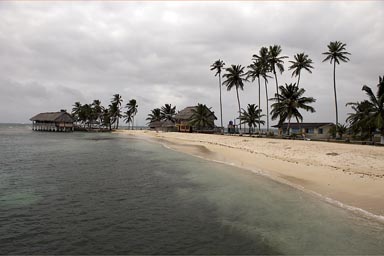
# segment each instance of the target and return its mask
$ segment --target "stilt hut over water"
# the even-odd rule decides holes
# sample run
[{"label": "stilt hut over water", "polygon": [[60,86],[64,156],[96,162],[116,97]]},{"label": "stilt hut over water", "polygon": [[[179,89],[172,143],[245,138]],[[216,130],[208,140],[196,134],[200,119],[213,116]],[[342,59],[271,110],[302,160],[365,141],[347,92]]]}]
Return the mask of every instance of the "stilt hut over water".
[{"label": "stilt hut over water", "polygon": [[35,131],[50,131],[65,132],[69,132],[73,131],[74,127],[74,121],[71,115],[64,110],[59,111],[61,112],[51,112],[41,113],[29,119],[32,121],[32,129]]}]

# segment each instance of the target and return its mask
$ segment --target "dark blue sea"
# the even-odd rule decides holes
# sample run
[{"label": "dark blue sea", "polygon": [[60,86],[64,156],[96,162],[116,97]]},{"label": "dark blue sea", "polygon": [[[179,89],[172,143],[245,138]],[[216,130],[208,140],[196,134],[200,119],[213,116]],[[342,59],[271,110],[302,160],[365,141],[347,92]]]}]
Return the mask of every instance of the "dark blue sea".
[{"label": "dark blue sea", "polygon": [[0,254],[173,254],[332,254],[384,254],[384,225],[377,221],[330,204],[296,189],[248,171],[173,151],[157,143],[115,134],[103,133],[65,133],[33,132],[28,125],[0,124]]}]

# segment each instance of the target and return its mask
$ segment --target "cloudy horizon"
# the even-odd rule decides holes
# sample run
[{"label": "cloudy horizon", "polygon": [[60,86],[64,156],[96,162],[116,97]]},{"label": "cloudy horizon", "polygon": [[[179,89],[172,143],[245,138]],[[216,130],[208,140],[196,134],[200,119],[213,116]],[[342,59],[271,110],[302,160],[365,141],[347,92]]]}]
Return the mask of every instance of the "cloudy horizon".
[{"label": "cloudy horizon", "polygon": [[[339,119],[342,124],[351,108],[344,106],[348,102],[354,102],[366,99],[361,87],[368,84],[375,92],[379,76],[383,76],[382,55],[384,51],[384,2],[376,1],[346,2],[341,1],[245,2],[218,1],[175,2],[151,1],[137,2],[125,1],[91,2],[80,1],[68,2],[1,2],[0,4],[0,117],[2,123],[29,123],[29,118],[38,113],[66,109],[71,112],[73,102],[90,103],[95,99],[101,100],[103,106],[108,106],[113,94],[122,94],[124,106],[130,99],[135,98],[139,106],[135,125],[146,125],[145,119],[151,109],[170,103],[179,110],[201,102],[211,108],[219,118],[219,94],[218,81],[209,67],[216,59],[223,59],[227,67],[232,64],[249,65],[253,54],[257,53],[262,46],[281,45],[284,55],[289,57],[284,63],[285,70],[283,74],[278,74],[279,85],[296,82],[288,68],[296,53],[305,52],[314,62],[313,74],[303,71],[299,85],[307,91],[305,95],[316,98],[315,113],[303,113],[304,122],[335,122],[333,90],[333,66],[328,62],[322,62],[328,43],[337,40],[347,44],[346,48],[351,54],[349,63],[342,63],[336,67]],[[223,110],[224,124],[237,117],[236,92],[228,91],[223,87]],[[242,109],[251,103],[258,104],[257,83],[245,83],[244,90],[240,94]],[[276,92],[274,80],[269,80],[269,98]],[[265,107],[265,93],[263,85],[261,91],[261,107]]]}]

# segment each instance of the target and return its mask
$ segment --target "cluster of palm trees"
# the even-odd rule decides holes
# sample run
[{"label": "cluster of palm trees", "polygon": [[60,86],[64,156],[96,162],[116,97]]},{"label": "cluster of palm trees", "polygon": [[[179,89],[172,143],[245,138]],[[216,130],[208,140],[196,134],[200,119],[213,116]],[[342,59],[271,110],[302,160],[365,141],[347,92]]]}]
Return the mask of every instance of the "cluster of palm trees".
[{"label": "cluster of palm trees", "polygon": [[146,119],[150,123],[154,122],[169,121],[174,122],[175,120],[176,110],[176,106],[171,107],[173,106],[170,104],[166,104],[160,108],[156,108],[151,110],[151,112]]},{"label": "cluster of palm trees", "polygon": [[[279,125],[288,120],[288,124],[293,117],[299,122],[302,122],[303,118],[298,109],[303,109],[307,111],[314,112],[314,108],[307,105],[316,101],[311,97],[304,97],[305,90],[299,87],[302,69],[312,73],[313,66],[313,62],[305,52],[296,54],[293,61],[289,61],[291,64],[288,69],[293,71],[292,76],[297,76],[297,83],[284,84],[286,86],[279,86],[277,73],[284,73],[284,59],[289,58],[286,56],[282,56],[282,48],[278,45],[274,45],[267,47],[261,47],[258,53],[252,56],[252,63],[248,66],[246,71],[244,66],[238,65],[232,65],[224,70],[227,73],[221,74],[225,64],[220,58],[211,65],[211,70],[216,71],[215,76],[219,75],[220,105],[221,126],[223,126],[222,113],[221,86],[225,85],[228,91],[235,87],[238,106],[238,110],[241,130],[241,124],[247,123],[250,128],[258,126],[260,133],[260,124],[266,123],[261,119],[264,115],[260,104],[261,90],[261,79],[264,79],[266,98],[267,131],[269,131],[269,114],[272,114],[272,120],[279,119]],[[330,60],[334,67],[334,86],[336,117],[336,124],[338,124],[338,115],[336,89],[336,80],[335,76],[336,64],[340,64],[340,62],[346,62],[350,59],[345,55],[351,55],[345,49],[346,44],[337,41],[329,43],[327,52],[323,53],[327,56],[322,62]],[[256,79],[258,83],[258,105],[253,104],[249,104],[247,110],[242,109],[240,104],[239,91],[244,89],[245,82],[254,82]],[[273,74],[276,86],[276,90],[275,97],[270,99],[268,95],[268,79],[273,78],[268,74]],[[269,111],[269,100],[276,101],[271,106],[273,110]],[[221,80],[222,76],[225,80],[222,84]]]},{"label": "cluster of palm trees", "polygon": [[74,103],[72,111],[72,115],[76,123],[84,128],[93,128],[96,124],[100,128],[104,127],[110,130],[119,128],[119,119],[124,117],[126,122],[129,128],[130,123],[133,130],[134,117],[138,111],[138,107],[137,103],[135,99],[131,99],[125,106],[126,110],[124,113],[122,110],[122,104],[123,100],[120,94],[115,94],[111,100],[110,104],[106,107],[102,106],[100,100],[95,100],[90,104],[86,104],[82,105],[79,101]]}]

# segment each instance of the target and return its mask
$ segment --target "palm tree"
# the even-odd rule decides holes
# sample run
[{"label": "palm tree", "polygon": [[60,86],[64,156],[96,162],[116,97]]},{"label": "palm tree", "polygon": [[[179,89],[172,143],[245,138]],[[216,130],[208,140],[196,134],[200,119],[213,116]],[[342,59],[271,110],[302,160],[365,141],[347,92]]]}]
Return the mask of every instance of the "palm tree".
[{"label": "palm tree", "polygon": [[104,108],[103,111],[101,118],[101,119],[103,126],[108,127],[110,131],[111,129],[112,131],[111,114],[110,109],[106,108]]},{"label": "palm tree", "polygon": [[[127,129],[129,129],[129,124],[132,123],[133,123],[133,116],[134,116],[132,112],[129,110],[127,110],[124,114],[123,116],[125,121],[126,122],[128,126],[127,125]],[[132,131],[133,129],[133,124],[132,126]]]},{"label": "palm tree", "polygon": [[[225,69],[227,73],[222,76],[227,79],[222,83],[227,87],[228,92],[229,91],[234,87],[236,88],[236,93],[237,97],[239,114],[239,119],[241,114],[241,109],[239,96],[238,91],[239,89],[243,90],[244,86],[244,83],[243,83],[246,79],[243,78],[245,74],[244,73],[244,69],[245,68],[240,65],[231,65],[231,67]],[[240,124],[240,134],[241,132],[241,122]]]},{"label": "palm tree", "polygon": [[116,127],[114,128],[118,129],[119,125],[119,120],[122,116],[121,113],[121,106],[123,101],[122,97],[118,94],[114,94],[112,99],[111,101],[111,105],[110,109],[113,110],[112,115],[112,116],[114,120],[113,122],[116,122]]},{"label": "palm tree", "polygon": [[202,104],[198,103],[197,107],[193,109],[192,110],[193,115],[192,113],[191,119],[189,123],[192,127],[196,127],[199,130],[203,129],[212,128],[214,127],[214,121],[215,117],[213,112],[204,104]]},{"label": "palm tree", "polygon": [[336,125],[336,132],[340,137],[341,140],[343,136],[346,132],[347,132],[348,128],[345,124],[340,124]]},{"label": "palm tree", "polygon": [[307,104],[317,101],[311,97],[302,97],[306,89],[300,88],[294,83],[292,84],[285,84],[285,86],[279,86],[280,94],[275,94],[275,98],[271,99],[278,102],[273,103],[271,112],[272,116],[272,121],[279,117],[279,125],[282,125],[288,118],[288,124],[287,131],[289,136],[290,121],[291,122],[291,117],[295,117],[298,123],[303,120],[303,118],[298,109],[303,109],[306,111],[310,111],[311,113],[316,112],[314,108]]},{"label": "palm tree", "polygon": [[381,138],[380,144],[384,144],[384,75],[383,77],[379,77],[379,81],[377,93],[376,95],[372,92],[371,88],[365,85],[363,86],[362,90],[366,92],[367,96],[369,97],[369,101],[372,105],[372,107],[369,114],[369,122],[375,126],[376,128],[380,130]]},{"label": "palm tree", "polygon": [[75,102],[72,109],[72,113],[71,113],[76,122],[80,121],[79,114],[81,110],[82,106],[80,102]]},{"label": "palm tree", "polygon": [[248,104],[247,109],[247,111],[244,110],[244,108],[240,117],[240,123],[248,124],[249,128],[249,134],[251,134],[251,131],[252,127],[256,127],[258,124],[260,128],[260,123],[262,124],[266,123],[262,120],[259,119],[264,116],[266,116],[261,114],[261,110],[257,105],[253,104]]},{"label": "palm tree", "polygon": [[151,123],[151,122],[160,121],[161,121],[161,112],[160,108],[154,108],[156,109],[151,110],[151,112],[146,119],[147,120]]},{"label": "palm tree", "polygon": [[125,113],[127,114],[129,112],[132,119],[132,128],[133,130],[134,122],[134,117],[137,113],[138,112],[138,108],[137,101],[135,99],[131,99],[126,105],[127,110],[129,110]]},{"label": "palm tree", "polygon": [[176,106],[172,107],[171,104],[165,104],[165,105],[161,107],[161,111],[160,112],[161,116],[161,120],[165,120],[164,121],[168,120],[173,122],[175,121],[174,117],[176,114]]},{"label": "palm tree", "polygon": [[293,70],[292,77],[295,76],[297,76],[298,77],[297,86],[299,86],[301,71],[302,69],[306,70],[310,73],[312,73],[311,69],[313,69],[313,65],[312,67],[313,62],[308,56],[307,54],[303,53],[299,53],[294,56],[295,61],[288,61],[293,64],[289,67],[289,70]]},{"label": "palm tree", "polygon": [[[248,70],[246,79],[251,78],[253,83],[256,78],[258,79],[258,88],[259,112],[263,111],[260,108],[260,98],[261,94],[260,89],[260,77],[262,74],[263,70],[263,63],[259,61],[255,61],[255,62],[248,66]],[[260,134],[260,120],[258,122],[258,128]],[[260,118],[260,114],[259,117]]]},{"label": "palm tree", "polygon": [[347,103],[346,106],[351,106],[351,108],[356,112],[352,113],[348,113],[348,117],[346,120],[349,124],[350,127],[352,131],[356,136],[359,132],[362,138],[370,138],[373,131],[374,133],[375,127],[370,121],[370,113],[373,107],[372,103],[367,100],[365,100],[361,102],[352,103],[354,102]]},{"label": "palm tree", "polygon": [[219,75],[219,83],[220,101],[220,112],[221,128],[223,128],[223,124],[222,109],[222,104],[221,87],[222,86],[221,79],[221,71],[225,64],[222,60],[218,59],[220,60],[215,61],[211,66],[211,71],[215,70],[216,71],[215,76]]},{"label": "palm tree", "polygon": [[[101,101],[99,100],[94,100],[92,104],[93,112],[94,116],[94,120],[99,121],[101,121],[101,117],[103,110],[103,106],[102,108]],[[102,122],[99,122],[99,127],[101,123]]]},{"label": "palm tree", "polygon": [[339,41],[333,41],[335,42],[330,42],[328,46],[328,52],[324,52],[323,54],[328,56],[322,61],[324,62],[329,60],[332,65],[332,62],[334,66],[333,73],[334,87],[334,91],[336,119],[336,126],[339,122],[338,121],[338,107],[337,103],[336,82],[336,76],[335,78],[336,72],[336,64],[340,64],[340,61],[345,62],[349,62],[349,58],[345,55],[350,55],[350,53],[346,51],[345,50],[346,44],[343,43]]},{"label": "palm tree", "polygon": [[79,114],[79,120],[83,123],[84,127],[85,127],[87,123],[89,128],[90,127],[92,119],[92,108],[90,104],[83,104],[81,108]]},{"label": "palm tree", "polygon": [[269,46],[268,55],[268,61],[270,65],[272,71],[275,77],[276,85],[276,90],[277,94],[279,94],[278,87],[278,83],[276,71],[276,68],[282,73],[284,70],[283,62],[284,63],[283,59],[288,58],[288,56],[278,56],[281,54],[282,50],[280,45],[272,45],[274,46]]},{"label": "palm tree", "polygon": [[268,83],[268,78],[272,78],[267,73],[271,71],[271,69],[269,61],[269,57],[268,48],[266,47],[262,47],[259,51],[259,55],[253,55],[253,60],[254,60],[260,63],[262,67],[260,75],[263,77],[265,86],[266,98],[266,103],[267,123],[267,132],[269,132],[269,104],[268,89],[267,85]]}]

